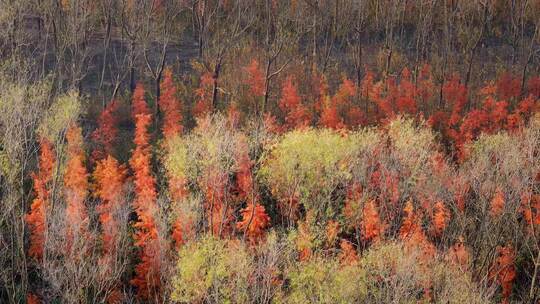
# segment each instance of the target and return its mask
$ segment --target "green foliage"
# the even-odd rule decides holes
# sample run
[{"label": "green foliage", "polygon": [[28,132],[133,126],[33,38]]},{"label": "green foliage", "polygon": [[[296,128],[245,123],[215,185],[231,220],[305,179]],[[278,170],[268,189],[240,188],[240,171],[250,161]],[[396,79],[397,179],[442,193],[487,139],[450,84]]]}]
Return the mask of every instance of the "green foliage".
[{"label": "green foliage", "polygon": [[430,295],[434,303],[488,303],[488,298],[479,289],[472,280],[470,274],[461,271],[458,267],[448,263],[436,257],[432,259],[424,259],[422,253],[411,248],[405,248],[399,243],[387,243],[369,249],[356,265],[344,265],[339,263],[337,257],[327,256],[316,256],[305,262],[291,263],[285,273],[290,283],[277,302],[282,303],[408,303],[429,302],[426,297],[425,291],[430,289]]},{"label": "green foliage", "polygon": [[365,281],[368,296],[365,300],[369,303],[415,303],[427,301],[425,291],[430,289],[430,295],[434,303],[489,303],[488,298],[476,287],[471,278],[470,274],[462,272],[459,268],[436,257],[428,259],[424,258],[423,253],[408,247],[406,249],[401,243],[388,243],[368,250],[360,262],[365,273]]},{"label": "green foliage", "polygon": [[339,184],[345,184],[351,178],[350,165],[355,152],[360,146],[359,137],[354,135],[349,136],[343,135],[329,129],[308,129],[306,130],[296,130],[284,135],[279,142],[272,147],[265,156],[259,174],[260,178],[271,190],[276,197],[281,200],[286,200],[292,197],[297,198],[308,210],[312,209],[330,217],[335,211],[331,206],[325,207],[326,204],[330,204],[330,197]]},{"label": "green foliage", "polygon": [[185,177],[188,169],[188,150],[185,141],[181,136],[178,135],[166,141],[165,144],[166,154],[164,160],[164,164],[165,168],[170,176],[179,177]]},{"label": "green foliage", "polygon": [[235,156],[246,140],[245,136],[240,132],[231,127],[223,116],[219,115],[215,115],[200,119],[198,126],[186,137],[173,139],[168,145],[170,154],[166,159],[166,169],[175,176],[182,177],[187,177],[190,181],[195,182],[204,174],[210,172],[227,175],[235,171],[238,165]]},{"label": "green foliage", "polygon": [[358,303],[365,300],[366,294],[365,273],[359,265],[341,266],[337,260],[319,257],[316,257],[306,262],[302,262],[295,264],[294,268],[287,271],[287,277],[290,281],[290,289],[288,294],[285,298],[285,303]]},{"label": "green foliage", "polygon": [[252,258],[241,244],[230,241],[219,240],[208,236],[198,241],[189,243],[180,250],[176,276],[173,283],[172,300],[181,303],[245,303],[249,302],[247,290],[249,286],[249,279],[252,272]]},{"label": "green foliage", "polygon": [[42,123],[39,128],[40,135],[46,138],[51,142],[55,142],[60,135],[64,134],[68,127],[78,119],[82,111],[81,99],[76,93],[71,92],[59,97],[52,105],[47,112]]}]

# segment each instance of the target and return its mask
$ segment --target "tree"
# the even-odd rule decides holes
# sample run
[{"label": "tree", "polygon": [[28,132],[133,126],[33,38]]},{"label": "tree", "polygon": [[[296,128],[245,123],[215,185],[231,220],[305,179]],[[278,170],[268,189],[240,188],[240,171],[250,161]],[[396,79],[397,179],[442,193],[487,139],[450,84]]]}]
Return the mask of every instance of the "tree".
[{"label": "tree", "polygon": [[181,104],[180,100],[176,97],[177,91],[176,87],[173,81],[172,71],[167,67],[164,72],[163,80],[160,85],[161,89],[161,94],[159,100],[161,111],[163,116],[162,129],[164,138],[169,138],[181,134],[183,130],[182,121]]},{"label": "tree", "polygon": [[[151,172],[151,151],[148,130],[152,117],[143,98],[138,94],[134,94],[133,109],[135,116],[135,148],[130,160],[130,165],[134,173],[135,193],[135,199],[133,203],[137,216],[137,220],[134,225],[136,231],[134,236],[135,246],[139,248],[140,261],[135,268],[135,277],[129,282],[133,285],[137,287],[137,294],[139,298],[148,300],[161,297],[160,291],[161,283],[160,265],[161,261],[161,251],[158,228],[155,218],[157,210],[157,196],[155,179]],[[143,92],[142,86],[138,85],[138,92]]]},{"label": "tree", "polygon": [[285,128],[290,129],[302,127],[307,126],[310,122],[311,118],[307,110],[302,103],[294,78],[292,76],[288,76],[283,85],[281,98],[279,102],[279,106],[281,110],[285,115]]},{"label": "tree", "polygon": [[101,224],[103,233],[102,237],[104,254],[112,254],[117,246],[119,229],[118,217],[117,215],[124,199],[125,194],[123,190],[127,172],[126,168],[118,163],[116,159],[110,155],[97,163],[93,176],[96,183],[96,189],[94,194],[101,200],[101,204],[97,208],[99,215],[99,220]]},{"label": "tree", "polygon": [[370,200],[365,203],[363,210],[363,220],[362,224],[363,236],[364,240],[369,241],[373,241],[378,242],[384,235],[384,224],[382,224],[377,210],[376,201],[374,200]]},{"label": "tree", "polygon": [[117,124],[118,124],[117,119],[118,103],[116,100],[112,100],[103,110],[98,117],[98,127],[91,135],[92,139],[97,145],[92,152],[92,159],[95,161],[105,158],[106,155],[113,155],[114,150],[114,146],[116,142],[118,133]]},{"label": "tree", "polygon": [[29,213],[25,217],[27,223],[30,227],[30,245],[28,251],[29,256],[39,260],[43,258],[45,239],[45,234],[47,227],[46,215],[49,204],[49,195],[48,184],[53,178],[53,169],[55,165],[55,156],[52,145],[45,139],[41,139],[40,144],[39,173],[31,174],[34,182],[34,189],[36,196],[31,205]]},{"label": "tree", "polygon": [[[66,222],[67,244],[68,252],[72,250],[77,250],[80,248],[74,247],[74,242],[81,242],[81,238],[88,238],[89,228],[89,224],[88,212],[85,204],[88,193],[88,174],[84,163],[85,153],[83,149],[82,131],[79,127],[73,126],[67,132],[67,158],[66,170],[64,174],[65,197],[67,202],[66,213]],[[86,242],[91,242],[87,239]]]}]

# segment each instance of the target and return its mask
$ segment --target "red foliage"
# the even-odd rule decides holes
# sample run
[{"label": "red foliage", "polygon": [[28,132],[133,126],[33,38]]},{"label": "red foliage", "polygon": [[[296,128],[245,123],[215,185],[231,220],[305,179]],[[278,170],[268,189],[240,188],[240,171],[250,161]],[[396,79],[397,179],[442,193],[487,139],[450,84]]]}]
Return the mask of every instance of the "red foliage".
[{"label": "red foliage", "polygon": [[[131,284],[137,287],[137,296],[142,299],[147,299],[152,296],[159,295],[159,291],[161,283],[160,278],[161,246],[160,248],[157,226],[154,217],[157,207],[157,202],[156,183],[151,171],[151,151],[149,142],[148,127],[151,122],[151,115],[147,114],[138,114],[135,118],[136,125],[135,130],[135,137],[134,141],[136,146],[130,160],[130,165],[134,173],[135,195],[134,205],[137,216],[137,220],[134,226],[136,230],[134,237],[135,245],[140,248],[140,261],[135,268],[135,278],[131,279]],[[141,113],[145,113],[146,103],[140,105]]]},{"label": "red foliage", "polygon": [[249,154],[247,142],[244,141],[238,149],[239,151],[236,156],[237,161],[238,165],[238,169],[236,173],[236,181],[240,199],[248,201],[249,203],[253,203],[258,199],[254,190],[254,185],[252,173],[252,162],[249,156]]},{"label": "red foliage", "polygon": [[109,254],[113,253],[117,242],[118,232],[118,227],[119,223],[116,221],[115,214],[121,206],[124,193],[122,188],[125,182],[127,170],[124,166],[120,165],[114,157],[108,155],[106,159],[101,160],[97,164],[93,175],[96,182],[96,186],[95,195],[100,198],[101,204],[96,207],[99,214],[99,220],[101,224],[103,232],[103,246],[105,254]]},{"label": "red foliage", "polygon": [[242,218],[236,225],[239,230],[243,230],[251,243],[256,244],[264,235],[264,229],[268,226],[270,221],[270,217],[266,214],[264,206],[257,204],[253,204],[251,203],[245,208],[240,211]]},{"label": "red foliage", "polygon": [[91,136],[93,140],[97,145],[96,149],[92,153],[92,160],[98,160],[103,158],[107,155],[112,155],[115,141],[118,133],[117,126],[117,119],[115,115],[118,108],[118,102],[114,100],[110,102],[100,114],[97,121],[98,123],[98,128],[93,132]]},{"label": "red foliage", "polygon": [[143,86],[141,83],[137,83],[137,84],[132,97],[132,118],[135,122],[136,120],[137,115],[144,114],[150,115],[151,114],[150,110],[147,105],[145,99],[145,91]]},{"label": "red foliage", "polygon": [[521,200],[521,211],[523,214],[523,216],[526,221],[528,225],[528,231],[530,232],[534,231],[535,226],[540,225],[540,194],[529,195],[527,194],[523,194]]},{"label": "red foliage", "polygon": [[445,205],[442,201],[439,201],[435,203],[434,209],[435,209],[432,220],[435,233],[435,235],[440,236],[444,231],[450,219],[450,215],[448,210]]},{"label": "red foliage", "polygon": [[415,86],[411,79],[411,73],[406,67],[402,72],[401,81],[399,85],[399,89],[400,93],[396,98],[396,105],[399,113],[415,114],[417,110],[416,102],[416,98],[418,94]]},{"label": "red foliage", "polygon": [[346,115],[347,121],[347,125],[352,128],[365,125],[367,121],[365,114],[360,109],[360,108],[354,106],[350,106],[348,111]]},{"label": "red foliage", "polygon": [[451,114],[448,123],[449,126],[454,126],[458,124],[461,118],[461,115],[465,105],[466,105],[468,96],[468,90],[466,86],[461,83],[459,76],[456,74],[444,83],[443,88],[443,96],[445,101],[451,105]]},{"label": "red foliage", "polygon": [[194,91],[197,100],[193,109],[193,114],[198,118],[202,117],[211,112],[212,94],[213,78],[211,73],[207,72],[202,75],[200,79],[199,87]]},{"label": "red foliage", "polygon": [[420,223],[420,218],[417,218],[414,212],[414,208],[412,202],[408,201],[404,209],[405,215],[399,233],[401,238],[405,241],[408,246],[414,247],[422,249],[426,257],[430,257],[435,254],[435,250],[434,246],[430,243],[425,234]]},{"label": "red foliage", "polygon": [[498,216],[503,213],[505,206],[505,201],[504,194],[500,188],[498,188],[495,193],[491,201],[490,206],[490,214],[495,217]]},{"label": "red foliage", "polygon": [[190,217],[180,213],[177,217],[173,225],[172,237],[175,242],[176,248],[178,249],[187,242],[190,238],[192,238],[194,233],[193,226],[193,219]]},{"label": "red foliage", "polygon": [[345,126],[342,120],[339,116],[339,114],[337,108],[332,104],[327,104],[324,108],[319,121],[319,124],[327,128],[337,129],[341,129]]},{"label": "red foliage", "polygon": [[34,189],[36,196],[31,205],[29,213],[24,217],[29,227],[30,233],[30,244],[28,252],[29,256],[38,260],[42,260],[45,240],[46,222],[46,217],[49,200],[49,194],[48,185],[51,181],[53,177],[53,169],[55,165],[55,157],[52,145],[45,139],[40,139],[40,154],[37,174],[32,174],[32,178],[34,183]]},{"label": "red foliage", "polygon": [[64,177],[65,195],[67,204],[66,211],[66,226],[68,242],[68,248],[70,248],[72,240],[76,236],[82,237],[88,235],[88,230],[89,220],[85,203],[86,197],[88,193],[88,174],[84,162],[85,157],[82,147],[83,141],[80,127],[71,127],[67,133],[67,163]]},{"label": "red foliage", "polygon": [[279,102],[279,106],[281,110],[285,115],[285,128],[290,129],[302,127],[309,125],[311,120],[311,116],[307,109],[303,104],[300,96],[298,92],[297,86],[293,77],[289,76],[285,81],[282,88],[282,93],[281,98]]},{"label": "red foliage", "polygon": [[509,303],[509,298],[512,292],[513,284],[516,277],[516,271],[514,265],[515,254],[514,249],[510,246],[503,246],[497,248],[498,255],[493,264],[490,274],[491,278],[495,278],[500,285],[502,289],[503,303]]},{"label": "red foliage", "polygon": [[37,296],[31,293],[28,293],[26,299],[26,303],[29,304],[40,304],[41,302]]},{"label": "red foliage", "polygon": [[164,138],[169,138],[182,133],[183,129],[182,123],[181,102],[176,96],[177,90],[173,80],[172,71],[168,68],[164,70],[163,79],[160,85],[161,94],[159,101],[159,105],[163,114],[163,121],[162,130]]},{"label": "red foliage", "polygon": [[374,241],[378,241],[384,236],[384,232],[385,228],[380,219],[375,200],[370,200],[364,205],[363,212],[363,217],[362,226],[363,236],[364,240],[369,241],[373,240]]},{"label": "red foliage", "polygon": [[248,75],[247,83],[250,89],[250,91],[255,97],[259,97],[264,96],[265,92],[265,80],[262,72],[259,66],[259,62],[255,59],[253,59],[248,66],[244,68]]},{"label": "red foliage", "polygon": [[344,239],[342,239],[340,243],[340,245],[341,251],[339,255],[339,259],[342,265],[354,265],[358,263],[358,256],[355,248],[353,244],[348,241]]}]

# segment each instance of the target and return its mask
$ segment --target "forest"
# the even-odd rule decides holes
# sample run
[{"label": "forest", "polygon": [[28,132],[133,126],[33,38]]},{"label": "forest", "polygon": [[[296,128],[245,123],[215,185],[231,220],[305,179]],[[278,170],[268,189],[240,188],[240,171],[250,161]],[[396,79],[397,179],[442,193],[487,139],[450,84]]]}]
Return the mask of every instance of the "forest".
[{"label": "forest", "polygon": [[316,303],[540,303],[540,0],[0,0],[0,304],[282,303],[291,304]]}]

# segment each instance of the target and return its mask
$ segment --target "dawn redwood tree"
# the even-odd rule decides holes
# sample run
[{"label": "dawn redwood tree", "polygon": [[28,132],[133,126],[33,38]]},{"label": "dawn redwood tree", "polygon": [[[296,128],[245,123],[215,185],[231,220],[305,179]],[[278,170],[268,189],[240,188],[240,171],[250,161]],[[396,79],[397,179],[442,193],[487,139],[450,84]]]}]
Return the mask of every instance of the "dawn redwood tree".
[{"label": "dawn redwood tree", "polygon": [[385,225],[381,221],[376,205],[376,201],[372,199],[365,203],[363,210],[363,218],[362,225],[363,239],[366,241],[380,241],[384,235]]},{"label": "dawn redwood tree", "polygon": [[118,101],[112,100],[103,110],[100,114],[97,120],[98,126],[96,130],[92,133],[91,138],[95,142],[96,146],[92,152],[92,160],[96,161],[104,158],[108,155],[114,155],[114,145],[115,145],[118,133],[118,120],[116,116],[118,108]]},{"label": "dawn redwood tree", "polygon": [[161,94],[159,100],[159,104],[162,114],[162,131],[165,139],[181,134],[183,130],[182,121],[181,102],[177,97],[177,89],[173,79],[171,68],[166,68],[163,74],[163,79],[160,85]]},{"label": "dawn redwood tree", "polygon": [[[150,137],[148,131],[152,118],[144,98],[141,98],[141,94],[134,94],[133,107],[133,112],[135,120],[135,148],[130,160],[130,165],[134,174],[135,192],[135,198],[133,203],[137,216],[137,220],[134,225],[136,231],[134,236],[135,246],[139,248],[139,253],[140,261],[135,267],[135,277],[129,282],[137,288],[137,296],[142,299],[149,300],[160,297],[161,279],[161,249],[157,224],[155,218],[157,211],[157,199],[156,182],[151,170],[151,156]],[[138,85],[139,93],[143,90],[141,85]]]},{"label": "dawn redwood tree", "polygon": [[49,204],[49,191],[48,187],[53,178],[53,170],[56,162],[52,144],[47,139],[43,138],[40,141],[40,152],[38,168],[38,172],[31,175],[34,183],[34,191],[36,196],[31,205],[29,213],[25,217],[26,222],[29,227],[30,235],[30,243],[28,251],[28,255],[39,261],[43,258],[45,239],[45,234],[47,227],[46,215]]},{"label": "dawn redwood tree", "polygon": [[295,80],[292,76],[288,76],[283,84],[281,98],[279,101],[279,107],[285,116],[285,122],[284,127],[286,130],[303,127],[309,125],[311,120],[311,116],[307,109],[303,104],[302,99],[298,91],[297,85]]},{"label": "dawn redwood tree", "polygon": [[[68,252],[72,249],[77,250],[77,248],[72,247],[74,241],[80,241],[84,238],[89,237],[89,221],[87,208],[85,204],[89,189],[88,174],[85,165],[85,152],[83,149],[82,131],[80,127],[72,126],[67,133],[67,159],[66,170],[64,176],[65,198],[67,203],[66,212],[66,222],[67,244]],[[90,242],[87,238],[84,242]]]},{"label": "dawn redwood tree", "polygon": [[113,254],[118,240],[119,226],[118,220],[116,214],[121,207],[125,194],[123,189],[126,178],[127,172],[126,168],[122,165],[112,156],[108,155],[105,159],[98,161],[93,175],[96,185],[95,194],[102,202],[96,207],[99,214],[99,219],[102,230],[102,237],[104,254]]},{"label": "dawn redwood tree", "polygon": [[250,93],[256,98],[264,97],[265,92],[265,79],[259,63],[257,59],[252,59],[249,65],[244,68],[248,76],[247,80],[247,84],[249,88]]},{"label": "dawn redwood tree", "polygon": [[199,83],[199,86],[194,92],[196,99],[193,109],[193,115],[198,118],[204,117],[207,114],[213,112],[212,97],[212,90],[213,82],[212,73],[208,72],[201,75]]},{"label": "dawn redwood tree", "polygon": [[444,203],[445,202],[439,201],[437,201],[434,206],[434,211],[432,220],[435,233],[435,235],[440,236],[441,236],[448,224],[450,220],[450,214],[447,208]]}]

